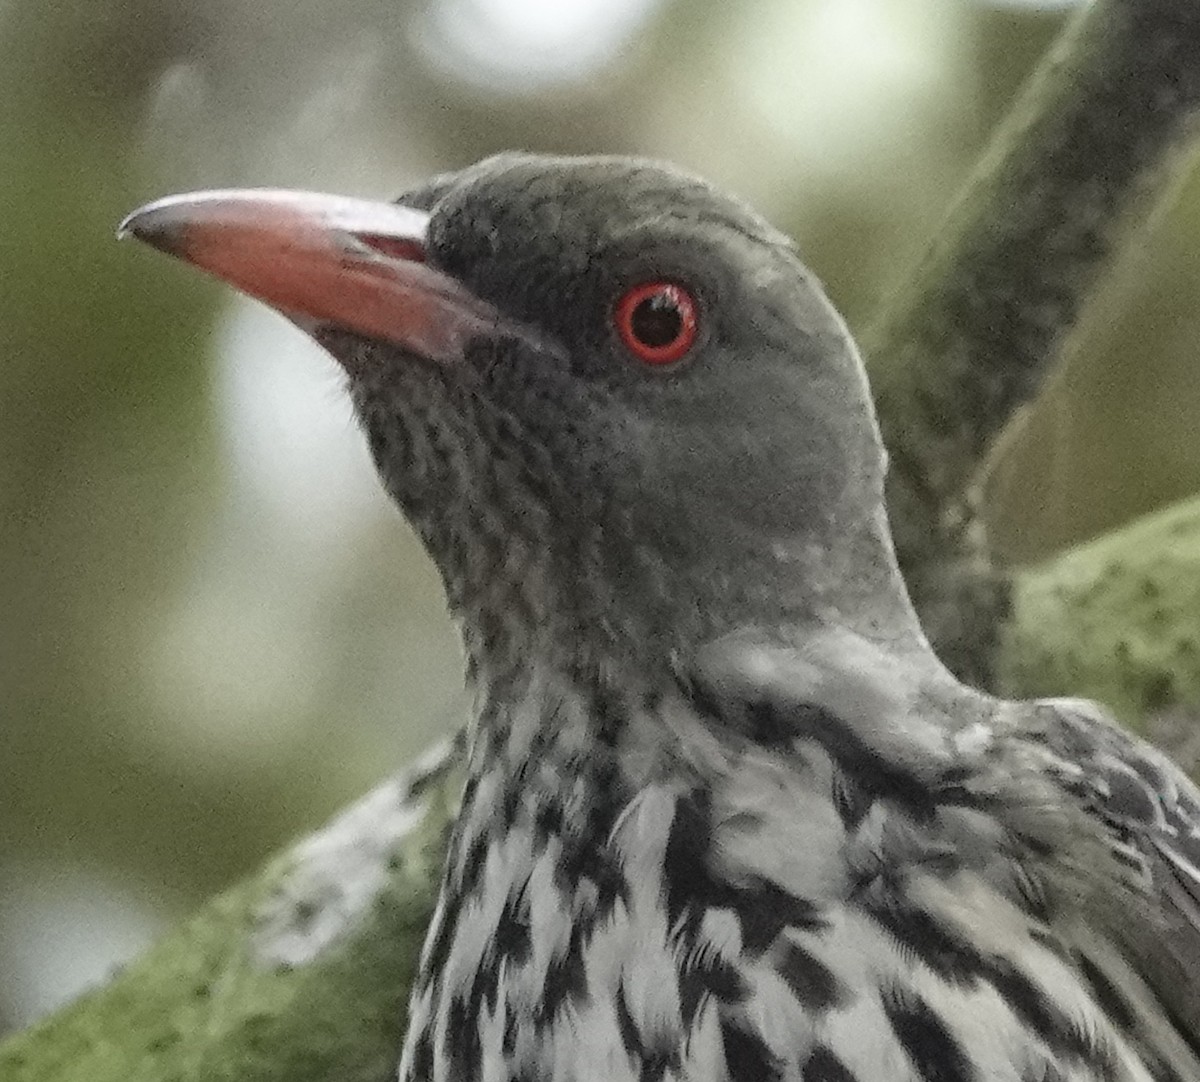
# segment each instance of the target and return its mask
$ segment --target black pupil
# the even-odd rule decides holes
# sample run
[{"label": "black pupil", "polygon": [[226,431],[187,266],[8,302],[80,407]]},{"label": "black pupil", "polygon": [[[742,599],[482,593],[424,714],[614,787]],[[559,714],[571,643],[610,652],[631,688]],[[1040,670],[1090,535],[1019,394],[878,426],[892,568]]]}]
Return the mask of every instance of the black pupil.
[{"label": "black pupil", "polygon": [[670,345],[678,338],[683,328],[683,317],[676,303],[669,293],[664,291],[646,298],[636,305],[631,316],[631,328],[636,339],[645,346],[652,348],[660,348]]}]

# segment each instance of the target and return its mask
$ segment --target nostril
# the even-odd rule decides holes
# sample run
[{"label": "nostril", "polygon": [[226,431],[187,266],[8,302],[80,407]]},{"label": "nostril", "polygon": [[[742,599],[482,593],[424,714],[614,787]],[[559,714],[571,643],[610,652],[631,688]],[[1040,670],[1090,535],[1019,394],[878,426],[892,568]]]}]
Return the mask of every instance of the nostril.
[{"label": "nostril", "polygon": [[407,261],[422,263],[426,260],[425,248],[420,242],[413,239],[369,233],[355,233],[356,239],[365,246],[391,258]]}]

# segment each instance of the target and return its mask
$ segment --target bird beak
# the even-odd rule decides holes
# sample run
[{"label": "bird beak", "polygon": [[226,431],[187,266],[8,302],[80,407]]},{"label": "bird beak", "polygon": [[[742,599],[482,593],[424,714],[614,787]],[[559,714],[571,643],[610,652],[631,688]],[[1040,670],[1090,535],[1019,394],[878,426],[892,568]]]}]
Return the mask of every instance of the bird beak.
[{"label": "bird beak", "polygon": [[429,214],[408,207],[329,195],[266,189],[210,191],[168,197],[139,208],[121,223],[117,237],[132,236],[191,263],[272,306],[314,336],[331,327],[389,343],[433,361],[449,363],[461,358],[468,341],[480,335],[495,334],[503,322],[498,312],[451,277],[426,264]]}]

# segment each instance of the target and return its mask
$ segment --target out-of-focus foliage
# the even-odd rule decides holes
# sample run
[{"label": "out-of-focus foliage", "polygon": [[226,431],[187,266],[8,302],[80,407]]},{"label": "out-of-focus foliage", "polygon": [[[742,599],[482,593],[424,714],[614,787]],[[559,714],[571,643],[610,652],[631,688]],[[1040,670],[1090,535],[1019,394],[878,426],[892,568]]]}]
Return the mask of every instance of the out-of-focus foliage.
[{"label": "out-of-focus foliage", "polygon": [[[114,243],[115,222],[138,202],[171,189],[278,183],[386,196],[422,176],[509,146],[569,152],[618,151],[669,157],[743,193],[796,238],[852,321],[863,322],[939,220],[1008,97],[1061,22],[1062,12],[921,0],[594,0],[569,6],[549,0],[218,0],[204,5],[176,0],[0,0],[0,850],[0,1022],[25,1022],[152,936],[156,930],[394,768],[459,716],[457,658],[431,567],[375,488],[333,368],[289,326],[150,252]],[[1200,374],[1192,356],[1200,285],[1196,183],[1091,318],[1071,365],[1006,447],[991,476],[989,517],[1005,551],[1020,559],[1048,552],[1200,488]]]}]

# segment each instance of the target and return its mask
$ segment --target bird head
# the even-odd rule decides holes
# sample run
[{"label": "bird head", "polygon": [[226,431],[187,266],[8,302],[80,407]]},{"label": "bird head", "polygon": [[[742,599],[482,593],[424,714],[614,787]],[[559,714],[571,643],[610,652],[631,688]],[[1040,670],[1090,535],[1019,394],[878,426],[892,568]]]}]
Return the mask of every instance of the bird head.
[{"label": "bird head", "polygon": [[513,649],[642,660],[740,628],[835,622],[879,639],[911,635],[911,611],[895,568],[883,507],[884,457],[860,358],[844,324],[787,239],[739,201],[669,167],[625,158],[557,158],[508,153],[429,182],[390,204],[290,192],[228,191],[169,197],[132,214],[122,229],[197,265],[277,308],[315,337],[340,364],[384,485],[424,540],[476,660]]}]

